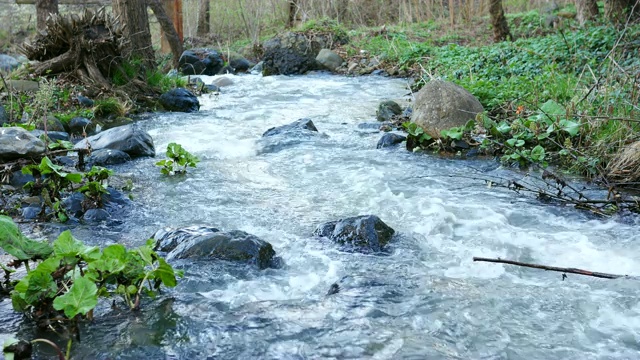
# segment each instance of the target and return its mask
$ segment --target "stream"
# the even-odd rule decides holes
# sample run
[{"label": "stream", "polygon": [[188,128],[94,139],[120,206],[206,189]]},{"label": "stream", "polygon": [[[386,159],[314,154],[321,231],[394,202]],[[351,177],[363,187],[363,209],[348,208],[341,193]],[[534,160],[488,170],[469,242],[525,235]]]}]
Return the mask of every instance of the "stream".
[{"label": "stream", "polygon": [[[142,158],[114,168],[135,178],[134,203],[122,222],[103,226],[73,228],[74,236],[102,247],[115,242],[138,246],[164,226],[211,225],[225,230],[240,229],[269,241],[287,266],[262,271],[249,266],[210,260],[173,262],[186,273],[177,287],[143,303],[143,310],[135,314],[110,309],[108,304],[100,304],[95,321],[82,329],[82,341],[74,343],[73,359],[545,359],[640,359],[640,286],[636,280],[609,280],[570,275],[562,282],[561,274],[499,264],[473,263],[472,256],[494,257],[610,273],[640,275],[640,235],[637,220],[602,219],[574,209],[545,204],[503,189],[491,188],[468,174],[522,176],[487,159],[449,159],[428,154],[410,153],[403,147],[375,149],[381,134],[376,127],[360,125],[375,123],[375,110],[381,101],[394,100],[407,105],[407,81],[373,76],[352,78],[319,74],[300,77],[229,76],[235,81],[218,95],[202,95],[198,114],[167,113],[150,116],[139,123],[154,137],[157,158]],[[342,217],[375,214],[398,232],[386,255],[344,253],[336,245],[310,236],[317,225]],[[261,152],[260,135],[271,127],[287,124],[304,117],[311,118],[320,132],[328,135],[271,152]],[[184,177],[166,178],[155,165],[170,142],[178,142],[202,161]],[[0,301],[0,332],[33,338],[33,328],[12,311],[10,300]],[[52,352],[39,345],[36,358],[50,358]],[[338,281],[342,291],[327,297],[328,288]]]}]

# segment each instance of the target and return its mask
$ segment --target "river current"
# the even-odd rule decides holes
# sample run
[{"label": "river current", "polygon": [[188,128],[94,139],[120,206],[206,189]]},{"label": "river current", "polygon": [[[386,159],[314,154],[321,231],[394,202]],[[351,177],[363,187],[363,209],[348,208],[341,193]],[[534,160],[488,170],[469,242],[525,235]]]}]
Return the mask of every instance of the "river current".
[{"label": "river current", "polygon": [[[637,280],[608,280],[570,275],[563,281],[560,273],[472,261],[473,256],[493,257],[619,274],[640,275],[640,235],[634,222],[597,218],[574,209],[545,204],[503,189],[486,187],[482,176],[523,177],[487,159],[448,159],[428,154],[410,153],[403,148],[375,149],[382,132],[363,123],[375,123],[376,106],[383,100],[395,100],[406,106],[409,92],[405,80],[376,77],[350,78],[323,74],[300,77],[229,76],[235,84],[223,88],[221,95],[202,95],[200,112],[191,114],[166,113],[150,116],[139,123],[153,136],[158,157],[138,159],[115,168],[135,178],[134,204],[122,223],[96,229],[79,227],[73,230],[77,237],[103,246],[117,241],[135,247],[163,226],[211,225],[225,230],[242,229],[271,243],[287,265],[280,269],[258,270],[247,266],[207,260],[172,263],[186,272],[177,287],[147,301],[139,314],[119,312],[102,305],[95,321],[84,329],[82,341],[73,345],[76,359],[546,359],[640,359],[640,287]],[[385,256],[342,252],[334,245],[310,236],[317,224],[364,213],[377,215],[398,233]],[[287,124],[303,117],[311,118],[320,132],[327,135],[273,152],[261,152],[260,135],[271,127]],[[170,142],[180,143],[202,161],[184,177],[166,178],[155,165]],[[6,301],[0,302],[0,319],[8,332],[28,334],[27,326]],[[340,282],[341,292],[327,297],[327,291],[333,282]]]}]

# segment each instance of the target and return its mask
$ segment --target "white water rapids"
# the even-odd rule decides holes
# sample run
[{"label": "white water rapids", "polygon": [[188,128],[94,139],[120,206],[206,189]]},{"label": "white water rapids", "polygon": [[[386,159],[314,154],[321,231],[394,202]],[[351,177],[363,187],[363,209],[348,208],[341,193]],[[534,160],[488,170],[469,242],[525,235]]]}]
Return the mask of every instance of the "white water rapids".
[{"label": "white water rapids", "polygon": [[[235,84],[224,88],[219,96],[203,95],[199,114],[157,114],[141,123],[154,139],[158,156],[117,167],[118,171],[133,173],[136,179],[135,207],[119,229],[104,229],[94,241],[138,244],[161,227],[201,224],[247,231],[271,243],[287,265],[283,269],[260,271],[212,261],[176,263],[187,274],[178,287],[163,296],[174,298],[165,311],[149,310],[139,320],[110,320],[108,311],[76,349],[78,358],[257,359],[550,359],[640,359],[640,283],[636,280],[607,280],[571,275],[563,282],[560,274],[499,264],[473,263],[472,256],[493,257],[619,274],[640,275],[640,234],[634,221],[596,218],[573,209],[547,205],[466,177],[475,172],[521,177],[489,160],[445,159],[432,155],[408,153],[404,148],[375,149],[381,133],[357,124],[375,122],[375,109],[382,100],[406,101],[406,81],[379,77],[346,78],[337,76],[315,75],[302,77],[231,76]],[[322,222],[363,214],[376,214],[399,234],[387,255],[368,255],[340,252],[336,246],[311,237],[311,232]],[[303,117],[311,118],[320,132],[329,136],[288,147],[274,153],[260,153],[258,139],[268,128],[289,123]],[[166,179],[154,165],[170,142],[178,142],[202,160],[186,177]],[[342,292],[325,297],[330,285],[340,280]],[[11,303],[1,302],[0,313],[6,313]],[[88,230],[78,229],[78,237],[85,238]]]}]

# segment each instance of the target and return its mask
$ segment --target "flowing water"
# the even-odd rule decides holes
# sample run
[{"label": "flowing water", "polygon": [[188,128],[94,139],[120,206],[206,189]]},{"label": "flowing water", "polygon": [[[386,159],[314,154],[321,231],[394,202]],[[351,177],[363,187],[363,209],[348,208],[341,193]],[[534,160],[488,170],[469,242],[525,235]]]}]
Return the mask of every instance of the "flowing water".
[{"label": "flowing water", "polygon": [[[409,152],[401,148],[377,150],[375,146],[381,133],[358,124],[375,122],[375,109],[380,100],[406,100],[406,82],[378,77],[345,78],[336,76],[317,75],[301,77],[233,76],[235,84],[226,88],[219,97],[203,95],[199,114],[161,114],[140,122],[155,139],[157,159],[140,159],[117,168],[119,172],[131,172],[136,180],[135,204],[123,223],[94,229],[77,227],[76,236],[103,245],[115,242],[138,245],[162,226],[212,225],[226,230],[241,229],[269,241],[287,265],[283,268],[263,270],[215,261],[174,262],[186,272],[178,287],[147,303],[141,314],[120,313],[101,306],[97,319],[83,330],[82,342],[74,344],[77,359],[317,359],[640,359],[640,283],[635,280],[607,280],[571,275],[563,282],[561,274],[497,264],[473,263],[472,256],[494,257],[621,274],[640,274],[640,236],[634,221],[602,220],[572,209],[546,205],[505,190],[491,188],[467,175],[523,176],[500,168],[491,160],[448,159]],[[311,237],[314,227],[323,222],[363,214],[376,214],[399,233],[386,256],[340,252],[334,245]],[[309,117],[326,136],[268,153],[260,151],[260,135],[270,127],[286,124],[303,117]],[[186,177],[165,179],[154,165],[169,142],[177,142],[203,160]],[[10,311],[10,301],[0,302],[0,318],[9,332],[28,333],[19,316]],[[329,286],[338,280],[342,291],[327,297]]]}]

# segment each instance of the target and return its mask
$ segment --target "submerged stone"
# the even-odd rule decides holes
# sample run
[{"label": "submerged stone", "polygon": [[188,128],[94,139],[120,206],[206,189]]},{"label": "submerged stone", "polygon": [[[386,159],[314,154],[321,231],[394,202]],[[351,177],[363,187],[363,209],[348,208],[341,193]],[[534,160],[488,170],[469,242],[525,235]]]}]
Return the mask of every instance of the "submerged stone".
[{"label": "submerged stone", "polygon": [[346,250],[353,250],[363,252],[380,252],[388,244],[395,232],[396,231],[386,224],[378,217],[374,215],[364,215],[342,219],[325,223],[316,228],[314,235],[327,238],[339,244],[344,245]]},{"label": "submerged stone", "polygon": [[194,226],[177,229],[161,229],[153,237],[156,241],[155,251],[168,252],[167,259],[195,259],[212,258],[255,265],[261,269],[279,266],[280,260],[276,256],[271,244],[253,235],[240,230],[222,231],[216,228],[207,226]]}]

